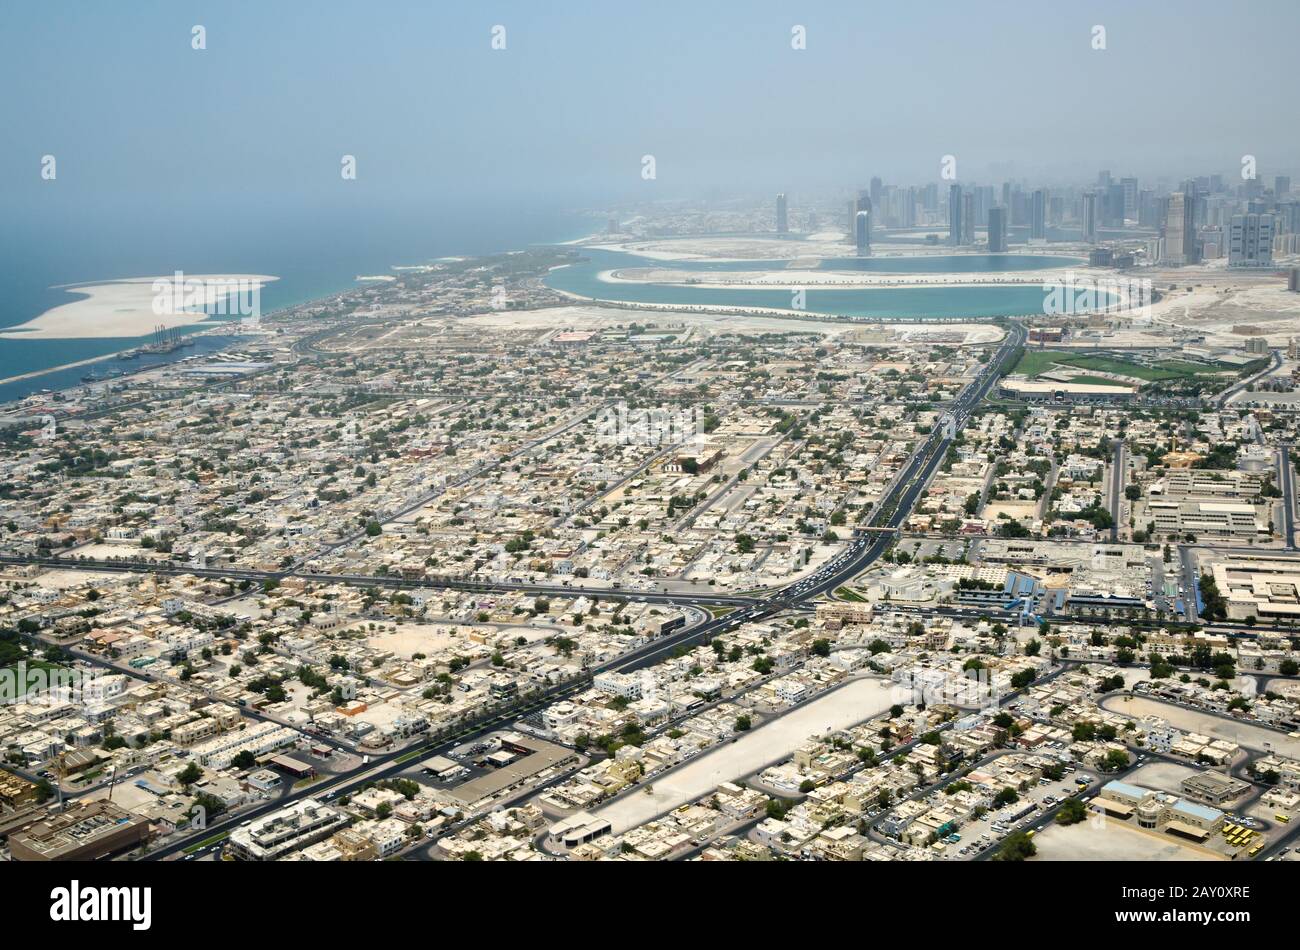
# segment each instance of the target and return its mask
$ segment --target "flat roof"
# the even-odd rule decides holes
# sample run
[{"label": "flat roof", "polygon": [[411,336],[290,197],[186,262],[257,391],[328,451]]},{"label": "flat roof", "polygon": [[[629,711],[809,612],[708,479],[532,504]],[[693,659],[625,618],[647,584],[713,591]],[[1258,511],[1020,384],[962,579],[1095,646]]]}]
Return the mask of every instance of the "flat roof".
[{"label": "flat roof", "polygon": [[1112,780],[1103,787],[1102,791],[1112,791],[1138,798],[1143,798],[1151,791],[1141,787],[1117,780]]},{"label": "flat roof", "polygon": [[575,755],[573,751],[562,746],[530,737],[511,735],[511,743],[529,750],[529,754],[520,756],[510,763],[448,790],[449,794],[468,805],[492,795]]},{"label": "flat roof", "polygon": [[1191,815],[1205,821],[1214,822],[1223,817],[1223,811],[1179,798],[1177,803],[1172,806],[1173,810]]}]

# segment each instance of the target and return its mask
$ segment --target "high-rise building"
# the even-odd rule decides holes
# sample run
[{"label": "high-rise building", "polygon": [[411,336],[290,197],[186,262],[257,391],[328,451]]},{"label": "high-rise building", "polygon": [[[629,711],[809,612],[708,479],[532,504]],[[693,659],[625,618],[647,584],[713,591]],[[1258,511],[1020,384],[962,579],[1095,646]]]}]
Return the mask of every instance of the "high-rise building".
[{"label": "high-rise building", "polygon": [[779,193],[776,197],[776,229],[778,233],[783,234],[788,233],[787,197],[785,193]]},{"label": "high-rise building", "polygon": [[962,197],[961,228],[961,245],[969,246],[974,244],[974,236],[976,216],[975,192],[971,190],[963,190]]},{"label": "high-rise building", "polygon": [[963,197],[961,184],[954,183],[950,186],[948,204],[949,226],[949,234],[948,243],[952,246],[958,246],[962,243],[963,232]]},{"label": "high-rise building", "polygon": [[988,224],[988,250],[992,253],[1004,253],[1007,249],[1007,210],[999,205],[989,209]]},{"label": "high-rise building", "polygon": [[1048,199],[1047,190],[1039,188],[1033,192],[1030,224],[1031,228],[1031,241],[1046,241],[1046,222]]},{"label": "high-rise building", "polygon": [[996,203],[996,192],[992,186],[979,186],[972,190],[975,197],[974,204],[974,217],[973,222],[975,226],[987,226],[988,212]]},{"label": "high-rise building", "polygon": [[1192,205],[1187,194],[1182,192],[1175,192],[1169,196],[1165,213],[1164,240],[1164,256],[1161,263],[1171,265],[1180,265],[1196,263],[1198,259],[1196,244],[1196,233],[1193,218]]},{"label": "high-rise building", "polygon": [[1275,177],[1274,188],[1274,194],[1277,199],[1282,199],[1289,195],[1291,188],[1291,177],[1279,175]]},{"label": "high-rise building", "polygon": [[1232,216],[1228,241],[1229,259],[1229,267],[1263,267],[1272,265],[1272,251],[1275,226],[1273,214],[1240,214]]},{"label": "high-rise building", "polygon": [[1138,194],[1137,220],[1140,227],[1157,228],[1162,224],[1159,205],[1153,190],[1149,189],[1141,189]]},{"label": "high-rise building", "polygon": [[1085,192],[1082,198],[1082,209],[1081,213],[1082,221],[1083,240],[1087,243],[1096,243],[1098,238],[1099,220],[1098,221],[1100,198],[1096,191]]},{"label": "high-rise building", "polygon": [[869,194],[872,204],[873,210],[881,207],[883,194],[883,183],[881,178],[877,176],[870,179]]},{"label": "high-rise building", "polygon": [[1139,197],[1138,179],[1134,177],[1124,177],[1120,183],[1123,190],[1124,218],[1133,219],[1138,218],[1138,205]]},{"label": "high-rise building", "polygon": [[871,229],[872,225],[871,220],[872,215],[870,210],[861,210],[856,213],[855,236],[856,249],[858,256],[870,256]]},{"label": "high-rise building", "polygon": [[1100,195],[1100,200],[1102,204],[1101,221],[1103,226],[1114,228],[1123,228],[1125,220],[1125,190],[1122,183],[1112,183],[1107,190]]}]

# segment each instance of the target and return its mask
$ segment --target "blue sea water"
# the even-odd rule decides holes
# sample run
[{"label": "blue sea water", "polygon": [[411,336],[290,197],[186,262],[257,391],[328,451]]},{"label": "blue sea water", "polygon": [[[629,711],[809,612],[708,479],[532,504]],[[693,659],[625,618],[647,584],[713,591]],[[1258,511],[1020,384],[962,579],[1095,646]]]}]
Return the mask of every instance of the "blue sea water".
[{"label": "blue sea water", "polygon": [[[603,222],[573,212],[508,206],[463,208],[424,215],[409,209],[361,208],[314,212],[309,208],[267,208],[264,213],[177,215],[178,221],[156,208],[134,217],[124,212],[88,220],[71,214],[29,213],[22,221],[11,218],[0,229],[0,327],[15,326],[76,298],[64,285],[170,275],[179,270],[187,274],[263,274],[278,277],[261,291],[262,314],[356,287],[356,276],[389,273],[392,266],[423,264],[441,257],[487,255],[538,244],[566,242],[594,233]],[[53,340],[0,339],[0,379],[120,352],[151,341],[149,337]],[[86,374],[108,375],[221,349],[233,339],[213,334],[194,338],[196,344],[165,356],[143,356],[131,362],[112,358],[81,367],[50,372],[0,386],[0,403],[22,398],[32,393],[75,386]],[[211,329],[210,320],[183,332]]]},{"label": "blue sea water", "polygon": [[[634,267],[660,267],[709,272],[783,268],[785,261],[708,262],[684,261],[665,262],[613,251],[582,249],[586,262],[553,270],[546,281],[553,288],[593,299],[634,303],[750,307],[795,311],[790,289],[728,288],[641,283],[613,283],[600,280],[601,271]],[[806,290],[805,307],[807,311],[862,317],[933,319],[961,317],[984,318],[1042,313],[1044,294],[1040,285],[956,286],[845,288],[811,288]],[[955,255],[920,258],[846,259],[857,264],[879,263],[879,267],[860,267],[855,269],[903,273],[985,273],[1067,266],[1081,262],[1075,259],[1006,255]],[[827,261],[824,268],[847,269],[842,261]]]}]

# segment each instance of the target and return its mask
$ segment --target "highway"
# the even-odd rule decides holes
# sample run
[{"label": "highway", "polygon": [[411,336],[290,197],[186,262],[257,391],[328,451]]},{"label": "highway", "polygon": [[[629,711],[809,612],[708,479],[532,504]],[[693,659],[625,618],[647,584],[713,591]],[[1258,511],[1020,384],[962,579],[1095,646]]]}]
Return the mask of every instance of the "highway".
[{"label": "highway", "polygon": [[236,568],[202,568],[174,563],[132,560],[109,560],[0,555],[0,564],[34,565],[56,569],[105,573],[149,573],[167,576],[189,575],[227,581],[276,582],[292,576],[317,582],[402,590],[425,589],[443,589],[476,592],[520,591],[531,594],[564,597],[586,596],[661,604],[747,606],[761,602],[761,598],[754,596],[715,594],[708,591],[675,593],[516,582],[480,581],[431,577],[412,579],[391,576],[328,574],[292,570],[270,571]]},{"label": "highway", "polygon": [[1295,522],[1296,504],[1294,466],[1291,461],[1292,445],[1284,442],[1278,449],[1279,487],[1282,493],[1282,513],[1285,545],[1288,550],[1295,550]]},{"label": "highway", "polygon": [[1123,439],[1117,439],[1115,443],[1109,490],[1110,502],[1110,512],[1113,522],[1110,531],[1110,539],[1112,543],[1119,541],[1119,532],[1123,510],[1124,496],[1123,492],[1126,480],[1125,458],[1126,448]]},{"label": "highway", "polygon": [[1260,372],[1231,386],[1214,398],[1218,409],[1225,408],[1233,399],[1237,395],[1243,391],[1250,385],[1264,378],[1278,369],[1282,362],[1282,352],[1276,349],[1271,351],[1269,365]]}]

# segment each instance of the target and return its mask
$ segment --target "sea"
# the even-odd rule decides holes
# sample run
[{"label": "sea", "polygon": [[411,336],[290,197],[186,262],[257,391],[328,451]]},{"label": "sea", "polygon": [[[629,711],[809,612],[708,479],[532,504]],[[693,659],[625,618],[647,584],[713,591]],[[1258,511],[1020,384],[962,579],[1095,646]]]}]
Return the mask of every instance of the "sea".
[{"label": "sea", "polygon": [[[41,214],[39,207],[0,226],[0,327],[16,326],[71,300],[76,285],[174,274],[259,274],[277,277],[261,291],[262,315],[359,286],[356,277],[392,274],[392,267],[426,264],[443,258],[479,256],[577,240],[600,231],[606,220],[563,208],[531,208],[510,203],[442,207],[426,213],[405,207],[358,205],[314,210],[309,206],[286,206],[228,215],[153,208],[88,218],[63,207],[62,214]],[[85,377],[104,378],[233,346],[240,338],[215,331],[211,320],[177,331],[192,335],[193,344],[166,354],[145,354],[129,360],[111,356],[152,341],[154,337],[0,341],[0,404],[80,384]],[[810,311],[869,317],[990,317],[1039,311],[1043,292],[1035,286],[808,289],[804,306]],[[616,267],[663,266],[663,262],[584,247],[585,262],[552,271],[551,285],[590,298],[636,302],[793,309],[790,290],[698,287],[650,284],[613,284],[599,279],[600,272]],[[980,274],[1082,264],[1073,258],[1007,254],[829,260],[821,267],[905,274],[950,272]],[[704,271],[782,269],[785,261],[674,262],[674,267]],[[63,367],[19,380],[13,377]]]},{"label": "sea", "polygon": [[[261,290],[262,315],[360,286],[356,277],[392,274],[391,267],[426,264],[442,258],[483,256],[543,244],[565,243],[595,233],[606,221],[572,210],[505,207],[465,207],[424,217],[404,210],[358,209],[345,213],[313,214],[310,208],[255,217],[207,215],[189,223],[168,221],[155,214],[88,223],[69,215],[44,218],[34,215],[0,229],[0,327],[16,326],[75,299],[68,286],[174,274],[258,274],[278,277]],[[125,351],[154,340],[152,334],[131,338],[31,340],[0,339],[0,380]],[[101,377],[221,350],[238,341],[233,335],[205,332],[192,338],[194,344],[167,355],[146,354],[133,360],[109,359],[0,384],[0,404],[18,400],[34,393],[76,386],[87,375]],[[214,329],[212,320],[177,331],[191,334]]]},{"label": "sea", "polygon": [[[807,288],[799,308],[790,289],[706,287],[678,284],[612,282],[601,279],[601,273],[618,268],[650,267],[706,272],[781,270],[789,266],[787,261],[664,261],[593,248],[583,248],[584,262],[552,270],[546,282],[555,289],[594,299],[632,303],[775,309],[883,319],[918,319],[990,318],[1041,313],[1045,301],[1042,286],[1031,284],[848,288]],[[950,273],[987,275],[1003,272],[1068,268],[1085,263],[1069,256],[1005,255],[938,255],[920,258],[852,258],[823,260],[819,269],[851,269],[887,274]]]}]

